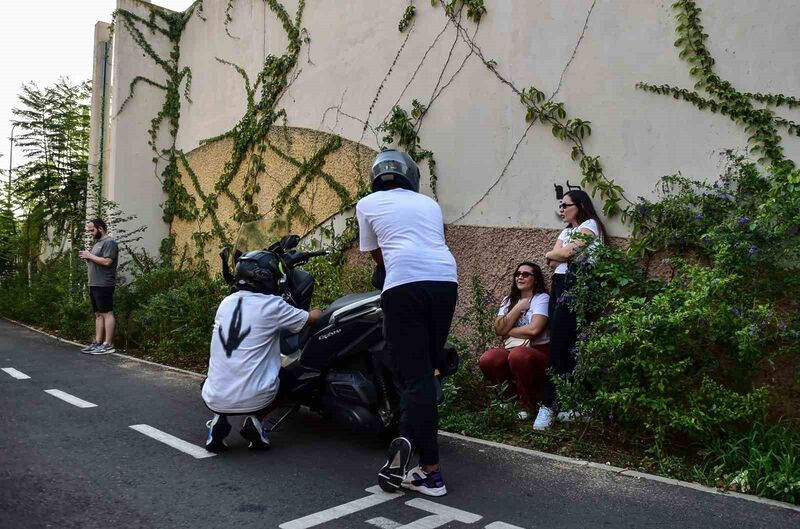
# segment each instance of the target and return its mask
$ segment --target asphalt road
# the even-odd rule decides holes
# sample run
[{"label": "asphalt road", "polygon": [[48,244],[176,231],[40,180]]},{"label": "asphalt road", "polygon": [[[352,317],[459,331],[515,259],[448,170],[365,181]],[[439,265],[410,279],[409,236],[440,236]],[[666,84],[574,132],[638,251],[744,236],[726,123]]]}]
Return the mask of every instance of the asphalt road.
[{"label": "asphalt road", "polygon": [[[360,437],[337,428],[314,414],[301,412],[290,418],[272,438],[273,450],[264,453],[247,451],[235,421],[228,453],[202,458],[208,413],[200,400],[198,378],[116,356],[82,355],[78,349],[0,319],[0,461],[0,528],[245,528],[320,529],[345,528],[423,529],[469,527],[490,529],[599,527],[800,528],[800,512],[616,474],[448,438],[441,439],[443,471],[450,494],[441,498],[428,498],[414,493],[384,494],[373,489],[385,448],[378,439]],[[151,435],[165,437],[180,450]]]}]

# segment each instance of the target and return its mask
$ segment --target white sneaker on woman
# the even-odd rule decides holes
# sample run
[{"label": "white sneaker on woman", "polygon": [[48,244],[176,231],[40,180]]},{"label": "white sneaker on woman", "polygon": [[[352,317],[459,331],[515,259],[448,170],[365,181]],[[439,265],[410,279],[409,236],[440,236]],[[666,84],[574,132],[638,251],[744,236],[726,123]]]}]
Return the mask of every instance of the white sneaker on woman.
[{"label": "white sneaker on woman", "polygon": [[550,428],[555,418],[555,415],[552,410],[544,406],[540,406],[537,416],[533,423],[533,430],[543,431]]}]

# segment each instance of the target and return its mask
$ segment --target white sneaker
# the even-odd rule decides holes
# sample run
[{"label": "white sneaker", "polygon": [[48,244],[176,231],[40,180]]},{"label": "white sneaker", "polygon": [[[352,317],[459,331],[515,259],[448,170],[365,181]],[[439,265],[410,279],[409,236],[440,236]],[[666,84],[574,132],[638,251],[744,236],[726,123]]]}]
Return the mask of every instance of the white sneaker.
[{"label": "white sneaker", "polygon": [[92,342],[79,350],[84,353],[88,353],[92,350],[97,348],[102,345],[102,342],[92,341]]},{"label": "white sneaker", "polygon": [[533,423],[533,430],[543,431],[549,429],[552,425],[555,418],[555,415],[552,410],[542,405],[539,409],[537,416]]}]

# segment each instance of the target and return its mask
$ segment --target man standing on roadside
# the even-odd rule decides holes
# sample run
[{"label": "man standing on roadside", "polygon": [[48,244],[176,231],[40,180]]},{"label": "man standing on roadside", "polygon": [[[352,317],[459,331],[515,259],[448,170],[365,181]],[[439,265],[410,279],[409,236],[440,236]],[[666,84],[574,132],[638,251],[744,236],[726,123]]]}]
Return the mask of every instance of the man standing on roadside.
[{"label": "man standing on roadside", "polygon": [[108,354],[114,352],[113,339],[115,328],[115,320],[113,312],[113,296],[116,283],[116,273],[118,258],[118,245],[107,233],[108,229],[106,223],[101,219],[93,219],[87,223],[87,228],[95,242],[91,251],[80,251],[78,255],[88,263],[89,295],[92,309],[95,314],[95,340],[80,351],[89,354]]},{"label": "man standing on roadside", "polygon": [[[372,165],[372,193],[359,201],[356,208],[359,226],[361,251],[369,251],[377,264],[385,266],[386,274],[381,303],[384,315],[384,336],[389,352],[392,375],[400,393],[400,436],[390,444],[386,463],[378,474],[378,483],[384,491],[395,491],[402,487],[432,496],[441,496],[448,493],[439,468],[437,390],[434,369],[438,366],[449,331],[457,299],[457,274],[455,261],[445,242],[443,216],[439,205],[432,199],[418,192],[420,179],[419,168],[408,153],[388,149],[378,155]],[[408,470],[412,450],[419,452],[419,466]]]}]

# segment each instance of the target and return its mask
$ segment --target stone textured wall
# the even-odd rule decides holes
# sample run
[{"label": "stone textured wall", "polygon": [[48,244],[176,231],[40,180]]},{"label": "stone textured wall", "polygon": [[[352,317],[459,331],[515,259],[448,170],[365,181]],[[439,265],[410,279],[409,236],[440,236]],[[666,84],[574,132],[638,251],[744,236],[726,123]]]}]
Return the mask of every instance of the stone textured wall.
[{"label": "stone textured wall", "polygon": [[[259,193],[255,196],[260,212],[271,219],[275,216],[272,206],[279,192],[298,175],[297,163],[312,158],[331,138],[329,134],[307,129],[276,127],[268,137],[268,141],[277,150],[267,147],[262,156],[267,170],[258,176]],[[371,162],[376,153],[368,148],[343,139],[340,147],[327,155],[321,169],[336,181],[344,186],[354,199],[358,193],[360,180],[369,174]],[[197,176],[203,193],[215,195],[214,187],[225,171],[224,167],[231,155],[232,139],[221,139],[202,146],[186,154],[189,165]],[[300,205],[320,223],[336,214],[342,207],[340,197],[319,175],[313,176],[305,191],[298,197]],[[171,231],[176,240],[178,254],[195,255],[196,247],[191,234],[201,231],[211,231],[211,220],[207,217],[201,221],[173,221]],[[234,205],[226,195],[220,194],[218,200],[217,217],[226,227],[231,237],[235,238],[240,226],[234,219]],[[217,255],[222,243],[216,238],[206,244],[206,259],[214,270],[218,270],[220,266]],[[317,225],[305,223],[298,219],[290,219],[291,223],[284,230],[304,236]],[[244,163],[228,188],[234,196],[242,196],[243,179],[248,164]],[[198,195],[193,190],[189,176],[181,164],[181,177],[192,195],[199,201]],[[295,159],[295,164],[286,158]]]}]

